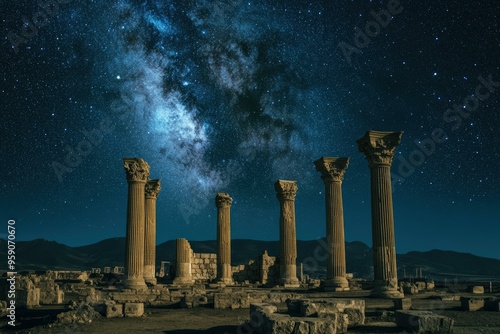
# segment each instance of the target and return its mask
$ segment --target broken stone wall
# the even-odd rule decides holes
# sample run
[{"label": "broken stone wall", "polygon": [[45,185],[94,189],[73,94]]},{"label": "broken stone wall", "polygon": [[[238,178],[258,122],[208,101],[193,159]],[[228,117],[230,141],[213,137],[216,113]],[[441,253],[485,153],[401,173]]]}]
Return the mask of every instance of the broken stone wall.
[{"label": "broken stone wall", "polygon": [[192,253],[191,261],[191,265],[192,277],[195,281],[210,281],[216,278],[217,274],[217,255],[209,253]]},{"label": "broken stone wall", "polygon": [[279,265],[276,257],[268,255],[266,250],[257,260],[250,260],[248,264],[235,266],[232,266],[232,272],[234,281],[240,283],[247,281],[250,283],[255,283],[259,282],[265,285],[272,285],[277,284],[279,277]]}]

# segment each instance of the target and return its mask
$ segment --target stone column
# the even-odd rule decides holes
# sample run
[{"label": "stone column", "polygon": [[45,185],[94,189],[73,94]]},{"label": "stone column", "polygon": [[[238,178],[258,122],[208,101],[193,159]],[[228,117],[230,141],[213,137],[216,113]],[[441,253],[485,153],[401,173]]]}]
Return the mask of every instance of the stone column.
[{"label": "stone column", "polygon": [[357,141],[359,151],[365,153],[371,172],[371,197],[372,219],[372,236],[374,259],[374,288],[371,295],[386,298],[402,298],[403,294],[398,289],[398,285],[395,242],[393,209],[391,180],[390,169],[395,153],[395,149],[400,143],[402,132],[390,132],[368,131],[365,136]]},{"label": "stone column", "polygon": [[176,253],[176,276],[172,284],[179,285],[191,285],[195,282],[192,277],[191,262],[191,248],[188,241],[183,238],[178,238],[176,246],[177,246]]},{"label": "stone column", "polygon": [[143,159],[137,158],[124,158],[124,166],[126,173],[128,184],[127,226],[126,235],[125,277],[123,282],[126,287],[134,289],[141,289],[146,287],[143,275],[144,265],[144,248],[145,214],[144,210],[145,206],[145,185],[148,179],[150,167]]},{"label": "stone column", "polygon": [[234,283],[232,276],[231,263],[231,247],[230,224],[230,208],[232,204],[232,198],[227,193],[219,193],[216,195],[217,217],[217,281],[224,284],[229,285]]},{"label": "stone column", "polygon": [[295,181],[278,180],[274,185],[280,205],[280,273],[281,281],[280,283],[285,285],[285,287],[299,287],[300,285],[297,277],[296,266],[297,251],[296,246],[296,232],[295,211],[294,200],[298,189]]},{"label": "stone column", "polygon": [[350,289],[346,277],[345,240],[344,229],[344,222],[342,198],[342,183],[344,175],[349,163],[349,158],[336,158],[324,157],[314,162],[318,171],[320,172],[325,185],[326,226],[327,256],[327,276],[324,285],[326,291],[345,291]]},{"label": "stone column", "polygon": [[145,186],[145,240],[144,263],[144,278],[147,283],[156,284],[157,282],[155,275],[156,253],[156,203],[157,197],[161,189],[160,180],[148,180]]}]

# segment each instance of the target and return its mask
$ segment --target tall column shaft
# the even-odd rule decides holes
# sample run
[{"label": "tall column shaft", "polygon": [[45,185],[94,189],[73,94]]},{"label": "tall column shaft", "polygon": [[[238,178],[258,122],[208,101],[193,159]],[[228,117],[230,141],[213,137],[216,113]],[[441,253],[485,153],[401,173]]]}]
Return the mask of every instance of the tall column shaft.
[{"label": "tall column shaft", "polygon": [[178,238],[176,242],[176,276],[173,282],[174,284],[185,285],[190,285],[194,283],[192,276],[191,263],[191,249],[189,244],[187,240],[182,238]]},{"label": "tall column shaft", "polygon": [[374,260],[374,277],[377,284],[382,284],[397,287],[398,283],[397,273],[393,210],[392,197],[392,191],[389,166],[375,166],[371,168],[371,185],[372,231],[373,248]]},{"label": "tall column shaft", "polygon": [[344,231],[344,223],[342,199],[341,182],[332,182],[325,187],[327,205],[327,239],[331,240],[329,243],[331,250],[329,254],[329,265],[331,268],[331,276],[326,278],[335,279],[340,279],[343,283],[347,283],[346,278],[345,242]]},{"label": "tall column shaft", "polygon": [[297,190],[296,181],[290,181],[278,180],[275,184],[275,188],[280,205],[280,267],[281,283],[289,287],[296,287],[300,286],[297,276],[296,260],[297,256],[296,241],[296,233],[295,210],[294,200],[296,195]]},{"label": "tall column shaft", "polygon": [[124,166],[126,171],[128,184],[127,224],[126,239],[126,248],[125,271],[124,285],[129,288],[136,289],[141,289],[147,287],[143,277],[144,261],[145,214],[144,210],[145,204],[145,184],[149,174],[149,166],[144,160],[136,158],[134,159],[128,158],[124,158]]},{"label": "tall column shaft", "polygon": [[160,180],[149,180],[145,186],[145,229],[144,274],[144,278],[147,283],[156,284],[157,282],[155,275],[156,253],[156,203],[158,194],[161,189]]},{"label": "tall column shaft", "polygon": [[342,194],[342,181],[349,162],[349,158],[335,158],[323,157],[315,162],[317,170],[321,172],[325,187],[326,226],[327,252],[327,275],[324,286],[326,290],[341,291],[350,290],[346,276],[345,242]]},{"label": "tall column shaft", "polygon": [[395,148],[400,143],[402,132],[388,132],[368,131],[363,138],[357,141],[359,150],[365,153],[366,157],[369,162],[371,178],[371,199],[372,221],[372,233],[374,269],[374,288],[371,294],[378,297],[391,298],[402,298],[403,294],[398,289],[398,284],[393,214],[392,191],[390,169],[395,152]]},{"label": "tall column shaft", "polygon": [[233,282],[231,266],[231,246],[230,223],[230,207],[232,203],[232,199],[228,194],[222,193],[218,193],[216,197],[216,204],[218,212],[217,215],[217,280],[222,283],[227,284],[232,284]]}]

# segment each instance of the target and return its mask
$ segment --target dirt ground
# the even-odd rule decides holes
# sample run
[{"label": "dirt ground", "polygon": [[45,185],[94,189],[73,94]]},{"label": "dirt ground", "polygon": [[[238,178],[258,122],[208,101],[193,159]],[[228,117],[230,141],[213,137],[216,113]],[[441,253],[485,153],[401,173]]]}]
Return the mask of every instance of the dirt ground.
[{"label": "dirt ground", "polygon": [[[33,310],[18,310],[17,318],[19,322],[17,327],[7,326],[7,321],[4,316],[0,323],[0,333],[61,334],[100,333],[147,333],[178,334],[199,333],[222,334],[249,334],[253,332],[251,326],[246,322],[249,318],[249,309],[232,310],[228,309],[223,310],[204,307],[190,309],[172,308],[146,308],[145,316],[138,318],[114,318],[110,319],[102,318],[94,320],[91,324],[77,324],[62,326],[50,326],[58,313],[66,310],[60,306],[44,306]],[[481,311],[473,312],[460,311],[460,301],[442,301],[431,294],[421,294],[412,297],[412,308],[419,310],[431,310],[439,314],[450,317],[455,320],[455,334],[500,333],[500,312]],[[391,300],[365,298],[359,294],[354,294],[350,297],[364,298],[366,303],[366,324],[362,327],[349,329],[349,333],[355,334],[368,333],[407,333],[396,327],[394,321],[393,306]],[[349,297],[347,294],[341,297]]]}]

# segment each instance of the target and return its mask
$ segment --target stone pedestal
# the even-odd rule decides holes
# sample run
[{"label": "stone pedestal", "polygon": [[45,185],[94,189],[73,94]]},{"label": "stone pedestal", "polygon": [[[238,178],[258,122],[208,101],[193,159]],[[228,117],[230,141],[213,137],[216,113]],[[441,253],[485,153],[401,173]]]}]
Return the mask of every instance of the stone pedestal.
[{"label": "stone pedestal", "polygon": [[191,262],[191,249],[189,244],[187,240],[183,238],[177,238],[176,270],[176,276],[172,284],[179,285],[191,285],[195,283],[192,277]]},{"label": "stone pedestal", "polygon": [[327,256],[327,276],[324,285],[325,290],[330,291],[344,291],[349,290],[349,285],[346,276],[346,268],[345,247],[344,224],[342,196],[342,183],[345,171],[348,168],[349,158],[337,158],[324,157],[314,162],[318,171],[320,172],[325,185],[326,224]]},{"label": "stone pedestal", "polygon": [[127,226],[126,234],[125,275],[123,282],[127,288],[136,289],[144,289],[146,286],[143,275],[144,265],[145,211],[144,213],[145,203],[145,185],[148,179],[150,168],[148,164],[142,159],[138,158],[124,158],[124,166],[126,173],[128,184]]},{"label": "stone pedestal", "polygon": [[274,185],[280,205],[280,283],[287,287],[299,287],[300,285],[297,277],[296,262],[297,255],[296,242],[296,233],[295,210],[294,201],[298,188],[295,181],[278,180]]},{"label": "stone pedestal", "polygon": [[359,151],[365,153],[371,172],[371,197],[372,219],[372,235],[374,259],[374,288],[372,292],[373,296],[385,298],[402,298],[403,294],[398,289],[398,285],[395,242],[392,191],[390,169],[395,153],[395,149],[400,143],[402,132],[390,132],[368,131],[365,136],[357,141]]},{"label": "stone pedestal", "polygon": [[156,249],[156,203],[157,197],[161,189],[160,180],[148,180],[145,186],[145,241],[144,264],[144,278],[147,283],[154,284],[158,283],[155,277]]},{"label": "stone pedestal", "polygon": [[231,285],[234,284],[231,267],[231,247],[230,224],[230,208],[232,204],[232,199],[227,193],[219,193],[216,195],[217,217],[217,282],[227,285]]}]

